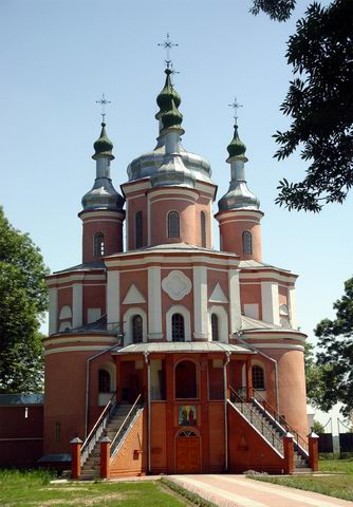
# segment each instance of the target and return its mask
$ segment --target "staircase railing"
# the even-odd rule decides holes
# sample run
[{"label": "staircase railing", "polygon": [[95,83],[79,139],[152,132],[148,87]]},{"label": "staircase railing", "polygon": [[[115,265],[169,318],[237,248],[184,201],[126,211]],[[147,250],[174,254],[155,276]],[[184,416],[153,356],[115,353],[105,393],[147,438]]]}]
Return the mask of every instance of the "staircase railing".
[{"label": "staircase railing", "polygon": [[81,466],[85,463],[92,451],[96,444],[99,440],[105,429],[108,421],[115,407],[115,392],[109,401],[106,405],[101,413],[92,429],[85,440],[81,448]]},{"label": "staircase railing", "polygon": [[273,429],[256,411],[252,405],[248,402],[246,400],[239,391],[234,390],[231,386],[229,386],[230,394],[230,401],[237,404],[235,406],[243,415],[262,435],[266,440],[270,442],[273,447],[283,455],[283,441]]},{"label": "staircase railing", "polygon": [[117,450],[119,445],[122,441],[123,437],[130,426],[137,412],[140,407],[139,402],[141,398],[141,394],[139,394],[134,403],[132,407],[115,435],[111,442],[110,451],[110,457],[112,457]]},{"label": "staircase railing", "polygon": [[277,425],[278,428],[284,433],[288,431],[293,435],[294,449],[305,457],[308,457],[308,445],[306,441],[292,426],[288,424],[284,417],[279,414],[274,407],[265,400],[257,390],[253,390],[253,400],[259,409],[267,413]]}]

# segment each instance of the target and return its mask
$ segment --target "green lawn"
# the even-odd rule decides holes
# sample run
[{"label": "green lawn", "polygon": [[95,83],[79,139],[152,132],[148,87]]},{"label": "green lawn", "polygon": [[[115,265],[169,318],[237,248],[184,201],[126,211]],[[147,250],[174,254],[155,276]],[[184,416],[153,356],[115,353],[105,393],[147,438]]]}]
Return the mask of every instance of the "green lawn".
[{"label": "green lawn", "polygon": [[160,481],[150,481],[107,483],[79,483],[73,482],[56,484],[50,482],[52,478],[48,473],[40,471],[27,472],[11,471],[1,471],[0,476],[0,507],[80,507],[93,506],[115,507],[119,506],[128,507],[175,507],[185,506],[189,504],[170,490],[166,489]]},{"label": "green lawn", "polygon": [[320,460],[319,465],[319,469],[322,474],[311,475],[307,476],[290,476],[282,477],[278,476],[274,477],[264,475],[262,476],[253,476],[252,478],[259,480],[292,487],[305,490],[312,491],[347,500],[353,501],[353,458],[343,460]]}]

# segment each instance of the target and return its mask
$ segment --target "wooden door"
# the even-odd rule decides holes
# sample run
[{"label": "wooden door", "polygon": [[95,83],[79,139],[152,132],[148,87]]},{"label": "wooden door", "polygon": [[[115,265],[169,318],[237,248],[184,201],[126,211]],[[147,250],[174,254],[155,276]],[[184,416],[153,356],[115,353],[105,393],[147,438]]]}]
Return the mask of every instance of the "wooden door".
[{"label": "wooden door", "polygon": [[195,432],[191,431],[183,431],[177,436],[176,441],[176,473],[201,473],[200,447],[200,438]]}]

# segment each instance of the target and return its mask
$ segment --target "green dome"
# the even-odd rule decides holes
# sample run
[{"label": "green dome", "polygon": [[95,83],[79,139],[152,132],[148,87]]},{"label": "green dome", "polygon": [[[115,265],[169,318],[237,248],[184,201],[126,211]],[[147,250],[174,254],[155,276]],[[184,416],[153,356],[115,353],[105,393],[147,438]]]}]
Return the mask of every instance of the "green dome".
[{"label": "green dome", "polygon": [[174,88],[171,82],[170,76],[172,72],[168,67],[165,71],[166,77],[165,86],[157,97],[156,102],[160,109],[160,111],[155,115],[156,119],[159,119],[163,113],[168,111],[171,107],[171,101],[173,100],[177,109],[181,103],[181,99],[179,94]]},{"label": "green dome", "polygon": [[173,98],[171,101],[171,108],[165,112],[161,114],[161,118],[164,130],[165,129],[174,127],[175,128],[182,128],[181,125],[183,118],[183,116],[177,108],[175,104]]},{"label": "green dome", "polygon": [[106,125],[103,121],[101,124],[102,127],[99,139],[94,143],[94,147],[95,153],[92,158],[96,158],[98,156],[107,156],[113,159],[114,157],[112,154],[113,144],[109,138],[105,129]]},{"label": "green dome", "polygon": [[234,127],[234,133],[233,138],[229,145],[227,146],[227,150],[229,154],[229,158],[231,158],[235,156],[240,156],[244,155],[246,150],[246,146],[244,144],[240,139],[238,135],[238,127],[236,124]]}]

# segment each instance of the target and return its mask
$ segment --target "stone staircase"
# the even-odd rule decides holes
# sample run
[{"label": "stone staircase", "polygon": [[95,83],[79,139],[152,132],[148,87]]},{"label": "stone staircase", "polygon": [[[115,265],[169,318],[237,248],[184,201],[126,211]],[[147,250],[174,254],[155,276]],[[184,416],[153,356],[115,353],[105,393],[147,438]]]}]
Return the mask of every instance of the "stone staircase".
[{"label": "stone staircase", "polygon": [[94,447],[88,458],[81,468],[80,480],[94,480],[100,476],[100,442],[102,438],[107,437],[112,441],[132,408],[131,404],[123,403],[116,406],[106,425],[105,430],[99,440]]},{"label": "stone staircase", "polygon": [[[230,402],[247,420],[263,437],[271,447],[275,449],[283,456],[284,454],[283,441],[283,437],[286,433],[286,431],[281,425],[254,400],[249,402],[241,401],[234,401]],[[294,473],[303,473],[312,471],[308,464],[308,457],[303,449],[294,441],[294,462],[295,468]]]}]

